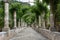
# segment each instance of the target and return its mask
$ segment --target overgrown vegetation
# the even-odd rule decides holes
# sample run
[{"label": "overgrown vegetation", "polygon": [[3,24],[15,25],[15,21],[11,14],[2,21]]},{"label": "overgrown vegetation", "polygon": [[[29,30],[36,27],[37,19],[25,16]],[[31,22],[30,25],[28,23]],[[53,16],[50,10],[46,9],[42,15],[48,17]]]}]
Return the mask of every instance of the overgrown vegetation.
[{"label": "overgrown vegetation", "polygon": [[[43,24],[42,19],[43,19],[45,23],[46,24],[44,24],[47,29],[51,28],[50,27],[50,14],[52,13],[53,14],[54,22],[54,27],[56,27],[57,31],[60,31],[59,29],[60,29],[59,25],[60,27],[59,23],[60,25],[60,1],[58,0],[57,1],[55,0],[51,1],[53,0],[48,1],[50,0],[42,0],[42,2],[38,0],[33,0],[35,1],[33,6],[30,6],[30,4],[16,1],[12,0],[14,1],[10,1],[9,4],[9,15],[10,15],[9,19],[10,23],[9,21],[10,28],[13,28],[14,26],[14,20],[13,22],[14,18],[14,15],[13,17],[15,10],[16,12],[17,18],[16,16],[17,22],[17,27],[18,25],[19,20],[21,25],[21,19],[23,19],[25,23],[27,23],[30,27],[33,23],[39,26],[40,24],[38,23],[41,22],[41,26],[42,26],[42,22]],[[1,30],[4,26],[4,2],[2,1],[0,1],[0,28]],[[48,4],[50,7],[50,9],[48,9]],[[38,18],[41,17],[41,19]],[[58,1],[59,1],[59,2],[58,3]],[[41,20],[42,21],[40,21],[40,20]],[[57,28],[57,26],[58,26],[58,27]]]}]

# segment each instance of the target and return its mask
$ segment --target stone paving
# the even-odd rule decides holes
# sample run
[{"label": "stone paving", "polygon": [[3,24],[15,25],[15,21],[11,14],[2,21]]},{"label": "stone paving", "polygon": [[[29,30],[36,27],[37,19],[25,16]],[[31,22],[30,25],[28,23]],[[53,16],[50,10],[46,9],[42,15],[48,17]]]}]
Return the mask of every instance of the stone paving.
[{"label": "stone paving", "polygon": [[24,29],[18,33],[17,34],[16,36],[10,39],[11,40],[48,40],[50,39],[46,38],[40,34],[36,32],[36,31],[29,27]]}]

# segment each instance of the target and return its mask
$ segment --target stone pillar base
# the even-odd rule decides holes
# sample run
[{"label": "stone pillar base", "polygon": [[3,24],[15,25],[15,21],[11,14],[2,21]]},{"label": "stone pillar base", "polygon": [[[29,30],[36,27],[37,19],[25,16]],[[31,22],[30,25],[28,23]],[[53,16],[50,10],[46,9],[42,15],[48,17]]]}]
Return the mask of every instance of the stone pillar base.
[{"label": "stone pillar base", "polygon": [[3,28],[2,31],[7,32],[11,29],[9,28]]},{"label": "stone pillar base", "polygon": [[9,39],[10,35],[10,28],[3,28],[2,30],[3,32],[7,32],[6,39],[7,40]]},{"label": "stone pillar base", "polygon": [[14,29],[18,28],[16,27],[12,28]]}]

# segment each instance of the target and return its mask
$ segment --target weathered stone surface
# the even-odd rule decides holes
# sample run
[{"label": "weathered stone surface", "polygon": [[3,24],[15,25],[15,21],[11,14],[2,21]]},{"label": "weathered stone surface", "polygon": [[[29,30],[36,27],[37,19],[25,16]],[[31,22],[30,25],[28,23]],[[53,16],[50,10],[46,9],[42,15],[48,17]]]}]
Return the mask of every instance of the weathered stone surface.
[{"label": "weathered stone surface", "polygon": [[60,33],[58,32],[54,32],[55,36],[54,35],[54,40],[60,40]]},{"label": "weathered stone surface", "polygon": [[51,40],[60,40],[60,33],[58,32],[53,32],[49,30],[40,28],[38,29],[34,29],[43,35]]},{"label": "weathered stone surface", "polygon": [[6,34],[8,33],[4,32],[0,32],[0,40],[6,40],[5,37],[6,39]]},{"label": "weathered stone surface", "polygon": [[38,33],[34,30],[31,28],[28,28],[24,29],[17,34],[16,36],[9,40],[50,40],[46,38],[45,37]]}]

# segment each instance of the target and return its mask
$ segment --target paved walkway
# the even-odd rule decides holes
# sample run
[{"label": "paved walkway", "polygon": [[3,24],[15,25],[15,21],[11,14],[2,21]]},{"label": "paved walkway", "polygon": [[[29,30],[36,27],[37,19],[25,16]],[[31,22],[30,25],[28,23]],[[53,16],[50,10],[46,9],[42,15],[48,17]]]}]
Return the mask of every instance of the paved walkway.
[{"label": "paved walkway", "polygon": [[34,30],[32,28],[28,27],[29,28],[26,28],[19,32],[16,36],[9,40],[50,40],[46,38],[45,37],[38,33]]}]

